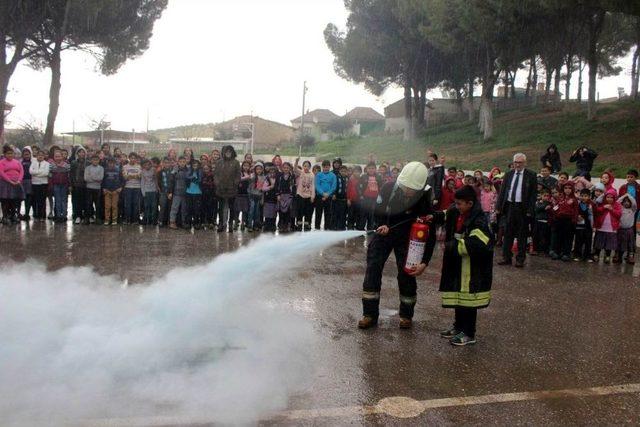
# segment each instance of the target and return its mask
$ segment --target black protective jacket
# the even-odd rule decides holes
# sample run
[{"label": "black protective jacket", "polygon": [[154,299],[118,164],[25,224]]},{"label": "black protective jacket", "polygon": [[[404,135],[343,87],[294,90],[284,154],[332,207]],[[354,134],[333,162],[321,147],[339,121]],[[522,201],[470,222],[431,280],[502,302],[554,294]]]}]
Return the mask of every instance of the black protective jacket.
[{"label": "black protective jacket", "polygon": [[[376,207],[377,226],[387,225],[390,229],[389,236],[377,236],[375,237],[390,238],[408,244],[412,225],[420,217],[431,215],[435,213],[432,203],[433,197],[430,189],[426,191],[418,192],[415,197],[408,199],[404,196],[402,189],[394,183],[388,183],[382,186],[380,193],[379,202]],[[423,258],[424,264],[429,264],[434,250],[436,239],[434,226],[431,226]]]},{"label": "black protective jacket", "polygon": [[448,308],[484,308],[490,304],[491,296],[494,239],[480,205],[476,203],[469,215],[465,220],[460,233],[456,230],[459,212],[454,206],[444,214],[440,212],[435,217],[440,220],[445,219],[445,247],[440,287],[442,294],[442,306]]}]

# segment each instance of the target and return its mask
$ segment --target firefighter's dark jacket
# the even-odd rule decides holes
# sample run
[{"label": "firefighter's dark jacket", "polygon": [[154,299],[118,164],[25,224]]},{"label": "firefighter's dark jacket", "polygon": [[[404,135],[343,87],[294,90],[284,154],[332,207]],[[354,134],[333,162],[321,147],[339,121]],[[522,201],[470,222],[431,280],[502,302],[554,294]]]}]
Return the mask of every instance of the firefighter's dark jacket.
[{"label": "firefighter's dark jacket", "polygon": [[[402,188],[394,183],[385,183],[381,189],[376,207],[376,218],[378,226],[387,225],[390,229],[389,235],[385,237],[392,239],[399,244],[404,244],[408,245],[412,225],[417,218],[434,214],[435,212],[432,206],[433,197],[431,188],[424,191],[419,191],[412,199],[407,199],[404,194]],[[422,262],[428,265],[432,257],[436,241],[435,230],[431,225],[423,257]],[[381,236],[376,235],[376,237],[386,238]]]}]

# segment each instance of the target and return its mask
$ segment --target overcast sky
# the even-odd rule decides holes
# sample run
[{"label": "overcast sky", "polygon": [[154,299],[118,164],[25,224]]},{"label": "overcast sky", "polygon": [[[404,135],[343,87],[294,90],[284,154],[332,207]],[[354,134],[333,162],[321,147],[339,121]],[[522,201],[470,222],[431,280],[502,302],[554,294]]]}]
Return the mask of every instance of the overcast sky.
[{"label": "overcast sky", "polygon": [[[70,52],[63,54],[61,105],[56,126],[56,132],[70,132],[75,121],[76,130],[87,130],[90,119],[106,116],[116,130],[145,130],[148,109],[151,129],[196,123],[216,122],[249,113],[287,124],[301,113],[302,83],[308,80],[307,109],[328,108],[341,115],[355,106],[370,106],[382,113],[384,106],[402,97],[402,90],[390,90],[379,99],[360,87],[337,77],[333,70],[333,59],[324,41],[323,30],[330,21],[344,27],[347,15],[342,0],[171,0],[169,5],[156,25],[149,50],[137,60],[127,62],[116,75],[107,77],[97,72],[95,61],[84,53]],[[48,71],[36,72],[23,65],[19,67],[11,81],[8,101],[16,105],[8,127],[17,127],[24,121],[46,122],[50,78]],[[607,79],[599,84],[601,97],[615,96],[619,85],[629,90],[629,57],[620,62],[626,69],[620,76]]]}]

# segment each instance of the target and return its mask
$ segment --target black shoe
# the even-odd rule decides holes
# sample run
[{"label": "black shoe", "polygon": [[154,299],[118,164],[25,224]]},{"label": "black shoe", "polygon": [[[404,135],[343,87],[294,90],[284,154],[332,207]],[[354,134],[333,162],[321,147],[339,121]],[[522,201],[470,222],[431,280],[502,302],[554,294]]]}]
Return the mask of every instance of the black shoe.
[{"label": "black shoe", "polygon": [[217,228],[217,232],[220,233],[225,231],[225,228],[221,226],[220,226]]},{"label": "black shoe", "polygon": [[550,257],[552,260],[556,260],[560,259],[560,256],[556,253],[552,251],[552,252],[549,253]]},{"label": "black shoe", "polygon": [[563,262],[567,262],[571,261],[571,258],[568,256],[565,255],[561,257],[561,259]]},{"label": "black shoe", "polygon": [[454,328],[456,327],[451,327],[450,329],[443,331],[439,332],[441,337],[446,339],[450,339],[454,337],[460,333],[460,331],[456,329]]},{"label": "black shoe", "polygon": [[508,259],[503,259],[497,263],[498,265],[503,266],[508,266],[512,265],[512,261],[511,259],[507,260]]},{"label": "black shoe", "polygon": [[524,262],[522,261],[516,260],[515,267],[518,268],[523,268],[524,266]]},{"label": "black shoe", "polygon": [[460,332],[459,334],[454,337],[450,340],[450,343],[455,346],[461,346],[472,345],[476,343],[476,341],[475,337],[471,337],[467,335],[463,332]]}]

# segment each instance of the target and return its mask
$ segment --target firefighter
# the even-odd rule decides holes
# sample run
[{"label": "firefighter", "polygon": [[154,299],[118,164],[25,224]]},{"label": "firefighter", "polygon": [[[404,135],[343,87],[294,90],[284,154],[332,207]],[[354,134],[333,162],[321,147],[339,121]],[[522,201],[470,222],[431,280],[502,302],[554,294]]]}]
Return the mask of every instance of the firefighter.
[{"label": "firefighter", "polygon": [[446,213],[436,213],[434,222],[445,222],[446,235],[440,289],[443,307],[455,309],[455,321],[451,328],[440,333],[441,337],[448,339],[452,345],[461,346],[475,344],[477,309],[488,307],[491,297],[494,240],[474,190],[471,186],[464,186],[456,192],[454,197],[455,203]]},{"label": "firefighter", "polygon": [[381,283],[384,266],[393,250],[395,255],[398,272],[397,278],[400,296],[400,329],[411,329],[416,299],[416,278],[424,272],[431,258],[435,244],[435,234],[430,232],[422,261],[411,274],[404,271],[404,264],[407,256],[410,232],[413,222],[419,218],[433,216],[432,191],[426,184],[428,175],[427,167],[419,162],[411,162],[404,167],[396,182],[383,185],[377,201],[376,214],[378,227],[368,246],[366,271],[363,286],[363,317],[358,323],[359,329],[366,329],[376,326],[378,321]]}]

